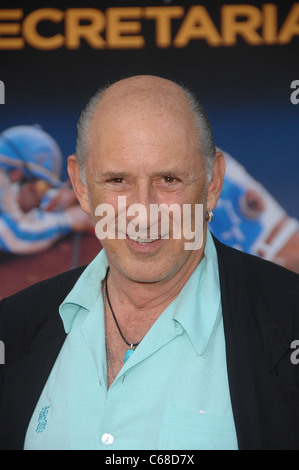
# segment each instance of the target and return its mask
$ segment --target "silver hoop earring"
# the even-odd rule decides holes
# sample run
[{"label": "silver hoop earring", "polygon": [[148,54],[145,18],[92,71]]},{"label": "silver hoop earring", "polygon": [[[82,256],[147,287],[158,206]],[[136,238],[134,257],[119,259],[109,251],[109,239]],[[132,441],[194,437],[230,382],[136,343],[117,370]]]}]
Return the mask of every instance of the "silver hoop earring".
[{"label": "silver hoop earring", "polygon": [[205,218],[206,221],[208,222],[212,222],[214,215],[212,210],[208,210],[206,213]]}]

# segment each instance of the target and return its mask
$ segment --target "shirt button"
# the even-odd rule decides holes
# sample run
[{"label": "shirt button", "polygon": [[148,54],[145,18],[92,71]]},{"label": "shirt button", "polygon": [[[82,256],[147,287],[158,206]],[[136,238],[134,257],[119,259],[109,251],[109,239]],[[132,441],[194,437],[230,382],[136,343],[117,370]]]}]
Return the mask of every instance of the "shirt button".
[{"label": "shirt button", "polygon": [[108,445],[107,446],[112,444],[114,440],[113,434],[112,436],[110,433],[104,433],[101,438],[101,441],[104,445]]}]

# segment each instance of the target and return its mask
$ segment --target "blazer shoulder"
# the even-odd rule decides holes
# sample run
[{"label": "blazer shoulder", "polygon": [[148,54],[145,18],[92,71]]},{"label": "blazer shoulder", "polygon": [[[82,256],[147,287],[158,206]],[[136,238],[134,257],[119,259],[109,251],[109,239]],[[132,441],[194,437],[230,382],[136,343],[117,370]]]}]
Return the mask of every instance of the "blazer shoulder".
[{"label": "blazer shoulder", "polygon": [[10,349],[16,352],[22,350],[22,346],[28,345],[31,341],[42,328],[51,316],[58,316],[58,307],[70,291],[86,267],[84,266],[60,274],[56,276],[39,282],[12,295],[1,300],[0,305],[0,338],[4,343],[7,350],[13,341],[15,347]]},{"label": "blazer shoulder", "polygon": [[[239,276],[246,278],[247,282],[256,284],[257,282],[267,286],[272,286],[275,284],[279,284],[282,289],[287,286],[294,287],[299,285],[299,274],[289,270],[277,264],[254,255],[239,251],[222,243],[214,237],[214,240],[218,256],[218,260],[221,268],[233,272]],[[283,286],[284,282],[288,285]]]},{"label": "blazer shoulder", "polygon": [[228,312],[232,305],[238,305],[238,312],[243,312],[243,318],[246,312],[250,314],[251,322],[253,317],[259,321],[263,321],[262,318],[270,319],[265,313],[267,311],[281,331],[284,331],[287,338],[295,334],[299,334],[299,275],[281,266],[253,255],[248,254],[227,246],[215,239],[215,245],[217,250],[222,303]]}]

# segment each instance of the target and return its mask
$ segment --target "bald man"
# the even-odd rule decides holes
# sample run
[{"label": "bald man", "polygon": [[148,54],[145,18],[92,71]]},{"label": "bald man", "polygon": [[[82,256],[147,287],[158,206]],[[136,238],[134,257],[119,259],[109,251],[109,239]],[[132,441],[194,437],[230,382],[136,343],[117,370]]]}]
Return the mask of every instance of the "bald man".
[{"label": "bald man", "polygon": [[207,229],[221,192],[225,169],[223,153],[216,151],[208,118],[202,106],[191,92],[169,80],[151,76],[137,76],[122,80],[97,92],[84,109],[79,120],[76,153],[68,158],[69,175],[81,207],[91,217],[103,249],[89,266],[76,269],[36,285],[2,301],[0,305],[0,337],[5,347],[5,360],[1,367],[0,398],[0,444],[2,449],[65,449],[130,450],[158,449],[163,450],[214,449],[294,449],[299,447],[298,362],[296,352],[298,332],[298,276],[283,268],[227,247],[218,242]]}]

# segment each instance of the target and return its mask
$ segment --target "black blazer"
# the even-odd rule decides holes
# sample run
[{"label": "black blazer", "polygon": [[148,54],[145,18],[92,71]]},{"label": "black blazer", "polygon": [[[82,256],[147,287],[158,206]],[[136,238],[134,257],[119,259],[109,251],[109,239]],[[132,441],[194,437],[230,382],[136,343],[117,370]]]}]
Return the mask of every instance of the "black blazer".
[{"label": "black blazer", "polygon": [[[218,256],[229,383],[239,449],[269,450],[274,449],[299,449],[299,366],[291,362],[291,354],[295,352],[290,347],[293,340],[299,340],[299,276],[276,265],[230,248],[215,240]],[[81,267],[37,284],[0,302],[0,338],[5,344],[5,365],[0,365],[0,449],[22,449],[27,428],[38,399],[66,336],[57,309],[85,268]]]}]

